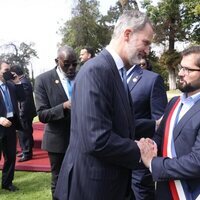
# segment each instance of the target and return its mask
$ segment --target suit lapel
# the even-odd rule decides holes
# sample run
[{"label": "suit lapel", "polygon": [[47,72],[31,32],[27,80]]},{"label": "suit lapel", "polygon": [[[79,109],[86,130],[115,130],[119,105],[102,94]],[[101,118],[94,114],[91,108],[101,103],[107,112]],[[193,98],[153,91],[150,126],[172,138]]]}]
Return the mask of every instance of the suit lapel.
[{"label": "suit lapel", "polygon": [[198,112],[200,112],[200,100],[198,100],[198,102],[184,115],[175,127],[174,130],[174,141],[175,141],[177,137],[178,137],[181,131],[184,127],[185,126],[187,126],[187,121],[188,121]]},{"label": "suit lapel", "polygon": [[60,79],[56,71],[56,68],[52,70],[52,80],[53,84],[56,89],[56,91],[60,91],[58,92],[62,93],[62,96],[67,98],[65,99],[68,100],[68,98],[63,87]]},{"label": "suit lapel", "polygon": [[122,101],[126,111],[127,114],[128,112],[128,120],[132,126],[133,123],[131,109],[127,96],[126,92],[124,87],[116,65],[112,57],[108,51],[104,49],[102,52],[103,55],[106,59],[108,63],[108,66],[110,66],[110,68],[114,76],[114,79],[116,87],[122,99]]},{"label": "suit lapel", "polygon": [[133,70],[133,72],[131,76],[130,80],[128,84],[129,90],[130,91],[134,88],[141,78],[143,73],[143,71],[137,64]]}]

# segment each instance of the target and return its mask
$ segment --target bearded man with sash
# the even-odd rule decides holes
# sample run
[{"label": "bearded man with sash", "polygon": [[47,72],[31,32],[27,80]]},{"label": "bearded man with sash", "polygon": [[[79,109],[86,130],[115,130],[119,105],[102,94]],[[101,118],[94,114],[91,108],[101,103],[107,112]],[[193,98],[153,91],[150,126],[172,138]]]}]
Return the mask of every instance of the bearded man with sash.
[{"label": "bearded man with sash", "polygon": [[182,59],[179,68],[178,76],[179,80],[178,82],[179,88],[183,93],[180,97],[175,97],[169,102],[159,128],[153,139],[158,148],[158,155],[156,158],[154,150],[146,152],[142,155],[142,159],[145,165],[149,168],[152,173],[153,179],[157,182],[156,187],[156,199],[169,200],[200,200],[200,46],[192,46],[182,52]]}]

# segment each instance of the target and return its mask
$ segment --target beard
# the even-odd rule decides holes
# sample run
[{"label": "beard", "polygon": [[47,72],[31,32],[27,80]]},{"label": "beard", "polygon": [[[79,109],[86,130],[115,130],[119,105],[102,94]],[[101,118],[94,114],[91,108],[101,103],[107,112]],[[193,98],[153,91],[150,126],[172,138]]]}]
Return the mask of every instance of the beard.
[{"label": "beard", "polygon": [[132,66],[136,64],[139,64],[141,59],[145,57],[146,56],[145,52],[140,51],[133,47],[134,46],[128,45],[127,50],[127,57],[129,65]]},{"label": "beard", "polygon": [[197,81],[194,81],[190,83],[185,82],[181,83],[179,81],[178,86],[178,88],[181,92],[186,93],[194,92],[195,91],[200,89],[200,82],[199,80],[195,80]]}]

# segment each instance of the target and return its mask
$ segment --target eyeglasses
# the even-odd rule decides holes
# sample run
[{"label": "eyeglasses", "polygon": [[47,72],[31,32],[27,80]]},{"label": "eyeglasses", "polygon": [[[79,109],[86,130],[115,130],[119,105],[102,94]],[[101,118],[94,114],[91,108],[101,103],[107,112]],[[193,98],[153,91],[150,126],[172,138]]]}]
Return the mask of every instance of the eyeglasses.
[{"label": "eyeglasses", "polygon": [[63,63],[64,63],[64,67],[68,68],[72,65],[74,67],[78,66],[77,65],[77,62],[68,63],[70,62],[68,60],[64,60]]},{"label": "eyeglasses", "polygon": [[183,70],[184,73],[188,75],[190,73],[194,71],[200,71],[200,69],[196,69],[192,68],[184,67],[179,64],[178,66],[177,66],[179,71]]}]

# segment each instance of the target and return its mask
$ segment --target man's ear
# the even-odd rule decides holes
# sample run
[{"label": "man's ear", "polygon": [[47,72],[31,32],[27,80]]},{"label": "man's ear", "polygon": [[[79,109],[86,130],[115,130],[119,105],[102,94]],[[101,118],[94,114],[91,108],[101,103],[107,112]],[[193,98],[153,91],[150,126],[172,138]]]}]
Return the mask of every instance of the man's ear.
[{"label": "man's ear", "polygon": [[124,31],[124,35],[125,41],[129,41],[131,34],[132,36],[133,30],[129,28],[128,28]]},{"label": "man's ear", "polygon": [[88,56],[89,60],[91,58],[91,54],[89,52]]}]

